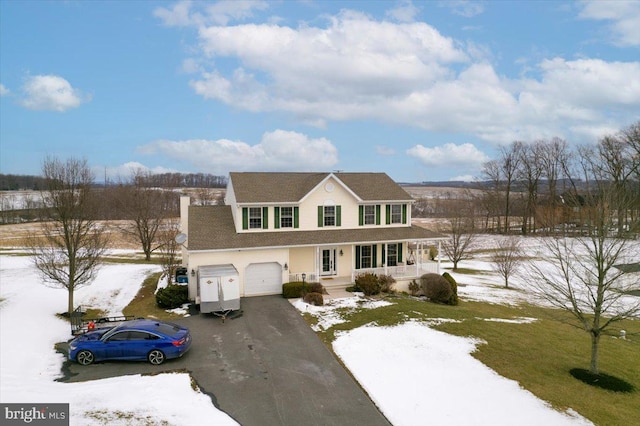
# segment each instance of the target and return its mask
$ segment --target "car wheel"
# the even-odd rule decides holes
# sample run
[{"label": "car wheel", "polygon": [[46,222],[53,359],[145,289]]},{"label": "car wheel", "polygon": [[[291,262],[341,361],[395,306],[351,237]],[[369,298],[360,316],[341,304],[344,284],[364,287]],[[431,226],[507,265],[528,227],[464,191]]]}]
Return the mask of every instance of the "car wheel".
[{"label": "car wheel", "polygon": [[148,353],[148,360],[151,364],[155,365],[159,365],[163,363],[165,359],[165,356],[163,352],[157,349],[155,349]]},{"label": "car wheel", "polygon": [[87,350],[82,350],[77,354],[76,358],[77,362],[82,365],[89,365],[93,363],[95,359],[93,353]]}]

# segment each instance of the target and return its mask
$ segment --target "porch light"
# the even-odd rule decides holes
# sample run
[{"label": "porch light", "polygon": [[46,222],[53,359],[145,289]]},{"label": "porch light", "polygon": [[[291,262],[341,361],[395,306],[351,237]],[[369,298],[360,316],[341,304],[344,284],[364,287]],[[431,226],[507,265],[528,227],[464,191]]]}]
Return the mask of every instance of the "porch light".
[{"label": "porch light", "polygon": [[284,265],[284,270],[287,271],[288,269],[288,265],[286,262]]},{"label": "porch light", "polygon": [[304,284],[306,277],[306,273],[302,273],[302,281]]},{"label": "porch light", "polygon": [[344,250],[340,249],[339,254],[341,256],[343,256],[343,251]]},{"label": "porch light", "polygon": [[195,271],[193,268],[191,271],[191,276],[194,277],[195,275]]}]

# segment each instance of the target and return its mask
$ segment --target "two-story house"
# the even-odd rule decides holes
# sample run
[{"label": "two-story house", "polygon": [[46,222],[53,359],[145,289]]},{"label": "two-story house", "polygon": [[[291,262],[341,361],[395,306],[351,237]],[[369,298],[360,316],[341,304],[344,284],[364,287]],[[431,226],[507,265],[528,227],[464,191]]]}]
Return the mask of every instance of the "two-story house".
[{"label": "two-story house", "polygon": [[230,173],[224,205],[204,206],[191,205],[188,197],[181,198],[181,227],[187,238],[183,248],[183,263],[189,273],[189,295],[192,300],[197,300],[197,279],[200,270],[216,265],[233,265],[238,273],[240,296],[281,294],[283,282],[295,281],[320,282],[330,290],[352,284],[357,275],[364,272],[392,275],[397,279],[397,289],[406,289],[410,280],[428,272],[439,272],[439,263],[427,261],[423,253],[443,239],[442,235],[411,224],[412,197],[384,173],[248,173]]}]

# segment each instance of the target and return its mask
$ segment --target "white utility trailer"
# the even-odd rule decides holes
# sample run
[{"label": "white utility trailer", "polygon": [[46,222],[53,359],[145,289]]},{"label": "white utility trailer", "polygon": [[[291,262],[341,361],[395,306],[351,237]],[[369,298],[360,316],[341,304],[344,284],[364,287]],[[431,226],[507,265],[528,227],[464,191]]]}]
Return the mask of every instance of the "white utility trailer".
[{"label": "white utility trailer", "polygon": [[239,274],[235,267],[231,264],[225,264],[223,265],[210,265],[198,267],[198,296],[201,313],[213,313],[225,317],[229,312],[240,310],[240,301]]}]

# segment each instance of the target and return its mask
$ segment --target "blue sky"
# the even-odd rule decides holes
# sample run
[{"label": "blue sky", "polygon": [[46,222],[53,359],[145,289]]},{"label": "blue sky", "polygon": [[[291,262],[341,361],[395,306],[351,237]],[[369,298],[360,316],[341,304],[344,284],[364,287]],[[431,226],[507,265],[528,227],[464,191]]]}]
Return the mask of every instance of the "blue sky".
[{"label": "blue sky", "polygon": [[518,139],[527,142],[560,136],[572,144],[594,143],[640,119],[640,1],[289,1],[175,2],[135,1],[0,1],[0,173],[40,174],[43,159],[49,156],[86,158],[96,173],[96,180],[130,176],[132,170],[199,172],[225,175],[231,171],[384,171],[397,181],[470,179],[480,174],[483,162],[495,156],[497,148]]}]

